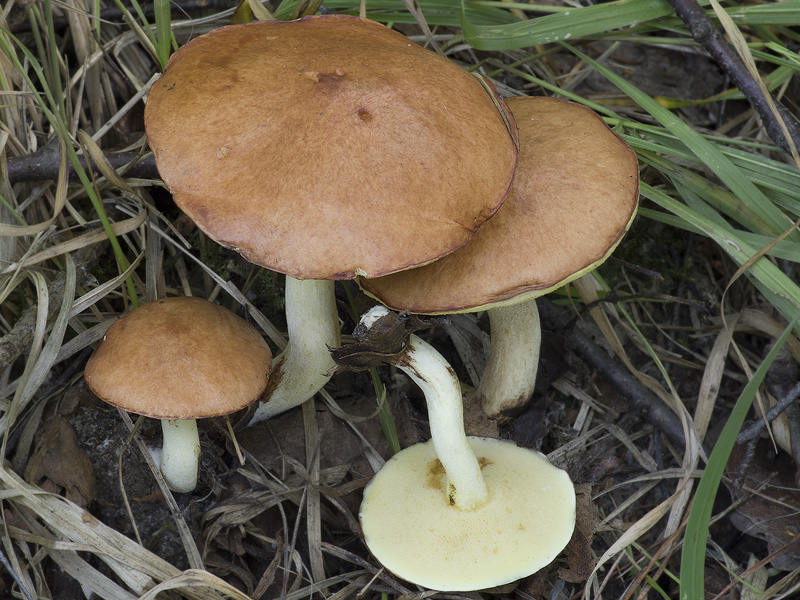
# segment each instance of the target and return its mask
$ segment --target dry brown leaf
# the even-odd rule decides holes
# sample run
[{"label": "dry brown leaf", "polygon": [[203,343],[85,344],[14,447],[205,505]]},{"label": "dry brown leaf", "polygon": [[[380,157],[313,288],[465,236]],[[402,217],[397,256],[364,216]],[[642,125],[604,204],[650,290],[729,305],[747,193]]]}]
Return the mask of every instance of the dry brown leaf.
[{"label": "dry brown leaf", "polygon": [[576,489],[576,526],[571,540],[565,549],[564,556],[567,562],[566,566],[559,569],[558,576],[565,581],[572,583],[584,583],[591,576],[595,563],[591,546],[594,533],[599,519],[597,509],[592,500],[592,484],[577,484]]},{"label": "dry brown leaf", "polygon": [[38,438],[36,448],[25,469],[25,479],[31,483],[39,486],[45,479],[64,489],[67,498],[84,508],[95,498],[95,478],[92,466],[88,456],[79,446],[75,432],[67,419],[59,415],[48,422]]},{"label": "dry brown leaf", "polygon": [[[800,492],[794,483],[795,464],[785,454],[768,461],[771,445],[767,439],[761,439],[756,450],[756,457],[747,470],[742,488],[732,487],[733,501],[744,498],[731,512],[730,519],[734,526],[744,533],[767,541],[769,553],[777,552],[770,565],[778,569],[791,571],[800,567],[800,506]],[[738,446],[733,452],[727,468],[734,474],[738,469],[744,455],[744,449]]]}]

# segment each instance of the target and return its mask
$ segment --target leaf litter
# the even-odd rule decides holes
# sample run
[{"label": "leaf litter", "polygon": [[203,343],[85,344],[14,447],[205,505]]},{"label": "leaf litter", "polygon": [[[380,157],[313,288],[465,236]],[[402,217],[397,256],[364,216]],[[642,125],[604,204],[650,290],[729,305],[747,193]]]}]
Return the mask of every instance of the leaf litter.
[{"label": "leaf litter", "polygon": [[[1,547],[19,584],[4,575],[0,592],[21,596],[22,588],[40,597],[165,598],[274,598],[411,596],[418,592],[382,569],[365,551],[357,521],[360,490],[390,453],[374,416],[376,401],[369,380],[357,374],[340,374],[314,404],[235,434],[246,463],[242,465],[224,421],[203,422],[202,486],[196,494],[174,496],[161,485],[144,443],[158,443],[158,430],[145,423],[125,446],[134,424],[95,401],[81,380],[82,364],[105,329],[130,303],[123,281],[147,298],[190,293],[215,299],[254,321],[278,349],[284,345],[278,308],[265,300],[275,296],[276,280],[262,278],[237,256],[220,249],[202,255],[200,234],[182,221],[157,180],[120,178],[103,160],[103,151],[143,151],[141,101],[153,79],[155,49],[146,31],[128,14],[98,41],[94,20],[73,0],[52,14],[67,17],[66,29],[50,32],[43,6],[31,4],[30,23],[39,36],[18,33],[31,53],[17,68],[7,54],[21,55],[6,35],[1,69],[5,86],[1,137],[0,284],[3,366],[0,425],[6,462],[0,472]],[[544,451],[578,483],[578,526],[562,558],[543,572],[497,593],[514,598],[643,597],[656,590],[671,596],[686,513],[702,459],[740,385],[784,327],[778,317],[749,284],[739,281],[726,306],[727,330],[717,315],[725,287],[737,267],[715,247],[641,216],[619,253],[631,263],[664,275],[662,282],[614,263],[577,285],[581,294],[558,296],[560,321],[552,325],[535,403],[513,422],[498,429],[474,414],[467,426],[477,434],[505,436]],[[721,507],[709,551],[721,589],[743,577],[767,599],[797,587],[797,552],[792,524],[797,500],[796,461],[790,458],[790,423],[777,422],[773,434],[780,450],[764,439],[758,442],[757,460],[730,491],[732,508]],[[687,448],[677,447],[624,402],[617,390],[566,347],[558,328],[577,315],[579,328],[617,356],[648,390],[674,410],[691,442]],[[10,184],[4,174],[9,159],[41,150],[54,128],[47,124],[48,110],[31,75],[37,65],[64,104],[63,145],[77,140],[96,168],[82,185],[67,180],[65,156],[53,181]],[[713,74],[691,88],[690,78],[659,77],[664,47],[601,41],[583,46],[644,87],[657,83],[651,93],[686,98],[706,96],[717,71],[705,58],[691,52],[692,72]],[[653,121],[569,52],[559,51],[522,71],[645,123]],[[473,386],[485,357],[485,321],[470,317],[427,334]],[[403,446],[428,438],[422,396],[404,376],[387,369],[382,375]],[[698,130],[741,118],[733,101],[706,111],[699,104],[682,113]],[[96,212],[86,200],[100,197],[114,235],[132,261],[128,269],[114,260]],[[225,22],[225,15],[215,15],[173,23],[179,40]],[[494,74],[507,90],[543,92],[510,68]],[[648,164],[643,175],[653,184],[672,193],[670,173]],[[478,68],[481,57],[457,46],[449,56]],[[665,292],[697,303],[683,306],[647,298]],[[679,69],[686,65],[686,48],[676,46],[667,53]],[[15,3],[6,24],[13,29],[27,19]],[[502,64],[522,57],[518,50],[492,55]],[[637,297],[629,302],[602,302],[612,290],[620,297]],[[58,43],[70,45],[67,56],[50,52]],[[751,119],[741,135],[758,133]],[[740,459],[728,465],[732,480]],[[797,361],[797,339],[788,342]]]}]

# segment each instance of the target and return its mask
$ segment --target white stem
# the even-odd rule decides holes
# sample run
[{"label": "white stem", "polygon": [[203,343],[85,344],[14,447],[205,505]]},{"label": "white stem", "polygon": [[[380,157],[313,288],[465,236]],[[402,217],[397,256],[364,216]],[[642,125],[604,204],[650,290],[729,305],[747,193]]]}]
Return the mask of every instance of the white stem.
[{"label": "white stem", "polygon": [[200,451],[199,436],[195,419],[175,420],[161,419],[163,438],[160,469],[170,489],[176,492],[184,493],[193,491],[197,485]]},{"label": "white stem", "polygon": [[287,324],[289,337],[288,347],[274,361],[267,388],[248,426],[286,411],[307,401],[331,379],[326,373],[335,366],[327,348],[340,346],[340,330],[334,292],[334,282],[325,280],[299,280],[287,275],[285,291]]},{"label": "white stem", "polygon": [[487,490],[478,461],[468,444],[463,425],[463,407],[459,381],[449,364],[433,347],[417,336],[411,334],[401,358],[392,363],[409,375],[422,390],[426,398],[432,441],[438,457],[447,474],[449,502],[461,510],[470,510],[483,505],[487,499]]},{"label": "white stem", "polygon": [[491,331],[491,350],[481,382],[475,392],[475,397],[481,404],[485,413],[491,418],[511,417],[521,411],[533,396],[539,360],[541,341],[541,332],[538,311],[535,300],[530,300],[513,305],[488,309]]}]

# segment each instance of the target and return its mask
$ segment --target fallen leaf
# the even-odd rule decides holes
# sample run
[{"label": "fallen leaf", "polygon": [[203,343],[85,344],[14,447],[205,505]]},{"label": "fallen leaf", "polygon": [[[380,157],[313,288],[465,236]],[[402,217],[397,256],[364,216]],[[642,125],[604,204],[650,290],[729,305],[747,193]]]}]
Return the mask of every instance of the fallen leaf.
[{"label": "fallen leaf", "polygon": [[95,497],[95,478],[91,463],[87,455],[79,446],[75,432],[68,420],[59,415],[48,422],[40,432],[35,449],[25,469],[25,479],[32,484],[39,485],[46,481],[64,489],[64,494],[68,499],[85,508]]},{"label": "fallen leaf", "polygon": [[[771,460],[766,459],[771,452],[770,440],[761,439],[757,448],[755,460],[748,468],[742,487],[730,487],[734,501],[743,499],[730,514],[731,523],[743,533],[766,540],[769,553],[779,552],[769,563],[777,569],[792,571],[800,567],[800,521],[797,514],[800,509],[800,492],[794,484],[794,462],[784,453]],[[729,473],[736,475],[744,453],[744,448],[735,448],[728,465]]]}]

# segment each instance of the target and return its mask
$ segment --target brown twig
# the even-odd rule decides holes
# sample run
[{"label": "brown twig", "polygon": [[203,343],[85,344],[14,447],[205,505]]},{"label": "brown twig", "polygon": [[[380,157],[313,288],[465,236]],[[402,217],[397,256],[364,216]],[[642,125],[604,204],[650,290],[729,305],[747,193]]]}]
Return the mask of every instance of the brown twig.
[{"label": "brown twig", "polygon": [[[679,418],[656,396],[646,388],[622,365],[576,328],[572,327],[562,332],[568,347],[592,368],[596,370],[609,380],[623,399],[649,423],[663,432],[672,444],[681,447],[685,447],[685,437]],[[559,312],[553,304],[545,300],[539,300],[538,305],[542,317],[553,324],[559,320]]]},{"label": "brown twig", "polygon": [[[744,95],[761,118],[768,135],[776,144],[787,152],[791,152],[791,144],[800,149],[800,121],[782,105],[774,100],[778,116],[771,109],[767,99],[763,94],[761,88],[746,67],[739,55],[726,41],[719,30],[695,0],[669,0],[677,15],[685,24],[696,42],[702,46],[732,80],[736,86]],[[784,123],[791,139],[791,143],[787,139],[781,126],[780,119]]]},{"label": "brown twig", "polygon": [[773,406],[767,412],[764,418],[756,421],[746,429],[740,432],[737,438],[737,443],[740,444],[751,441],[756,439],[765,428],[767,424],[773,421],[791,406],[795,404],[798,397],[800,397],[800,383],[798,383]]},{"label": "brown twig", "polygon": [[[7,168],[8,180],[12,185],[17,183],[48,180],[53,180],[57,178],[60,159],[60,153],[57,145],[48,144],[35,153],[18,157],[8,157],[7,162]],[[125,177],[152,179],[159,178],[152,153],[138,160],[139,152],[125,152],[123,153],[109,153],[104,156],[115,170],[130,165],[125,173]],[[76,173],[72,165],[68,162],[68,177],[72,179],[76,178]],[[87,163],[85,158],[81,156],[80,161],[83,168],[87,169]]]}]

